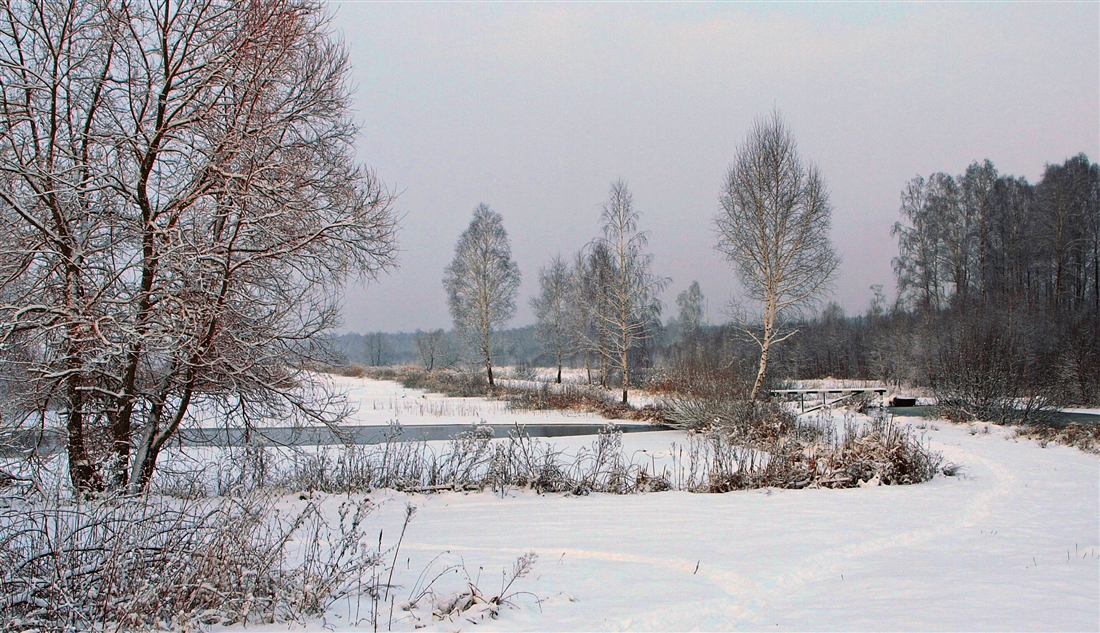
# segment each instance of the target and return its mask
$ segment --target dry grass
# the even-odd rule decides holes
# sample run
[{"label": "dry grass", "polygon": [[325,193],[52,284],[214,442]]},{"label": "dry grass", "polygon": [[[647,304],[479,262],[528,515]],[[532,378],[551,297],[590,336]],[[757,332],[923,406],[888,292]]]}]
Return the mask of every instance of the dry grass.
[{"label": "dry grass", "polygon": [[415,389],[457,397],[487,397],[491,395],[486,378],[478,373],[465,372],[445,369],[430,371],[415,367],[374,367],[370,368],[359,368],[357,377],[367,377],[379,380],[390,380],[398,382],[410,389]]},{"label": "dry grass", "polygon": [[314,491],[345,494],[384,488],[413,492],[525,488],[541,492],[604,492],[620,494],[669,489],[669,473],[654,473],[649,462],[637,461],[623,451],[620,432],[609,426],[589,446],[571,455],[542,440],[525,435],[518,427],[507,437],[494,440],[491,427],[474,427],[437,449],[423,441],[402,441],[402,428],[394,424],[388,433],[389,441],[375,445],[321,448],[314,450],[266,447],[227,450],[220,460],[197,463],[187,478],[177,473],[154,478],[152,484],[157,493],[195,498],[228,494],[237,491]]},{"label": "dry grass", "polygon": [[[526,594],[542,607],[539,598],[532,593],[513,589],[516,581],[529,575],[538,557],[535,552],[529,552],[518,557],[513,564],[510,574],[506,571],[502,573],[500,590],[490,591],[482,587],[480,575],[472,579],[464,566],[449,567],[421,587],[415,587],[409,600],[401,603],[400,609],[409,613],[408,618],[415,628],[422,628],[432,621],[444,621],[477,624],[487,619],[497,619],[501,606],[514,605],[517,597]],[[455,592],[441,593],[434,588],[435,581],[449,572],[461,572],[465,577],[464,587]]]},{"label": "dry grass", "polygon": [[[785,417],[770,420],[745,416],[740,424],[689,435],[686,445],[674,448],[659,464],[648,452],[627,453],[622,446],[622,433],[610,425],[587,446],[568,453],[548,442],[527,436],[518,427],[505,438],[494,438],[489,427],[475,427],[441,446],[401,440],[401,427],[391,427],[388,441],[379,445],[319,448],[314,450],[263,448],[229,450],[222,460],[191,476],[184,490],[153,481],[160,493],[197,496],[225,494],[235,490],[315,491],[344,494],[386,488],[410,492],[528,489],[543,493],[587,494],[591,492],[627,494],[675,489],[699,492],[713,492],[770,487],[789,488],[821,487],[842,488],[871,484],[913,484],[929,480],[938,472],[940,456],[926,448],[909,429],[882,418],[861,425],[851,420],[838,431],[831,421],[812,423]],[[171,477],[168,483],[181,481],[181,477]]]},{"label": "dry grass", "polygon": [[586,385],[570,384],[542,383],[536,389],[509,387],[499,389],[496,395],[506,400],[510,409],[517,410],[563,410],[593,413],[612,420],[622,420],[643,421],[662,424],[665,420],[665,411],[649,405],[641,408],[636,408],[623,404],[603,390]]},{"label": "dry grass", "polygon": [[1044,425],[1036,424],[1018,427],[1015,431],[1016,437],[1021,437],[1035,441],[1044,447],[1049,443],[1053,443],[1077,448],[1088,453],[1100,454],[1100,424],[1090,424],[1071,423],[1064,425]]}]

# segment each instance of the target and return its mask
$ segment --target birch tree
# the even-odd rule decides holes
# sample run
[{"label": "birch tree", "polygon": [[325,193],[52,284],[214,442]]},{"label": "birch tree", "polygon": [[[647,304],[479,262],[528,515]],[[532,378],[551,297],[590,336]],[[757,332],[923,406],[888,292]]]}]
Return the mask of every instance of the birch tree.
[{"label": "birch tree", "polygon": [[[146,487],[164,447],[186,421],[210,414],[245,426],[259,416],[337,422],[343,410],[311,388],[312,376],[297,369],[325,355],[322,333],[338,323],[337,293],[348,275],[374,276],[394,263],[395,223],[390,194],[371,172],[354,163],[356,129],[349,121],[346,52],[330,37],[323,5],[309,0],[240,3],[220,0],[103,0],[96,3],[12,0],[0,16],[0,350],[2,371],[22,373],[19,414],[5,421],[16,426],[57,416],[64,422],[70,479],[79,491]],[[27,352],[20,360],[9,354],[15,347]]]},{"label": "birch tree", "polygon": [[541,268],[539,272],[540,293],[530,301],[536,317],[536,332],[546,350],[555,356],[557,367],[557,383],[562,383],[562,366],[565,358],[572,353],[574,345],[574,329],[570,295],[573,291],[573,276],[568,265],[559,256],[555,256],[548,266]]},{"label": "birch tree", "polygon": [[691,338],[703,323],[703,313],[705,300],[700,287],[698,281],[693,281],[688,288],[677,295],[676,302],[679,309],[679,314],[677,325],[682,338]]},{"label": "birch tree", "polygon": [[745,328],[760,348],[759,367],[750,397],[755,400],[765,379],[769,353],[774,345],[792,336],[797,331],[784,329],[785,318],[792,312],[805,305],[824,291],[839,265],[839,259],[829,241],[831,210],[824,181],[816,166],[804,162],[800,156],[793,136],[778,113],[774,111],[771,116],[757,119],[730,167],[719,199],[722,210],[715,220],[718,236],[718,248],[736,268],[743,288],[751,298],[762,305],[760,332]]},{"label": "birch tree", "polygon": [[604,267],[608,273],[606,301],[596,312],[597,325],[604,334],[601,354],[621,372],[622,403],[626,405],[630,381],[630,352],[652,335],[652,324],[655,317],[659,316],[661,307],[656,295],[664,288],[668,280],[651,273],[652,255],[644,252],[648,242],[648,233],[638,230],[637,224],[640,214],[634,207],[633,198],[625,182],[618,180],[612,184],[609,199],[602,207],[601,220],[603,235],[594,242],[594,246],[604,250],[609,260]]},{"label": "birch tree", "polygon": [[445,270],[444,283],[451,315],[454,321],[456,331],[463,335],[483,360],[490,388],[494,386],[492,366],[493,331],[508,321],[516,311],[515,300],[520,282],[520,271],[511,256],[511,248],[501,215],[483,203],[475,208],[472,220],[457,242],[453,261]]}]

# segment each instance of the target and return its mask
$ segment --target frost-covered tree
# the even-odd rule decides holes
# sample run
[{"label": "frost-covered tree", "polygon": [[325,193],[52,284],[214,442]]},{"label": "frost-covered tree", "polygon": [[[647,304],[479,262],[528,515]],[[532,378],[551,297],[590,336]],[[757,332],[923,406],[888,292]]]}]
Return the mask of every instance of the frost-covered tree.
[{"label": "frost-covered tree", "polygon": [[536,317],[536,332],[545,350],[555,356],[557,367],[557,384],[562,382],[562,367],[564,360],[573,350],[575,337],[574,320],[571,310],[574,277],[567,263],[558,256],[554,256],[549,265],[540,269],[539,274],[540,293],[530,301]]},{"label": "frost-covered tree", "polygon": [[601,220],[603,236],[593,242],[593,247],[604,250],[607,261],[603,267],[608,274],[605,301],[596,313],[597,326],[603,333],[602,355],[621,372],[622,403],[626,405],[630,381],[630,352],[652,336],[654,318],[660,315],[661,305],[656,296],[667,284],[667,279],[654,275],[651,270],[653,256],[644,251],[648,241],[648,233],[637,229],[640,213],[634,208],[632,195],[624,181],[618,180],[612,184],[609,199],[602,207]]},{"label": "frost-covered tree", "polygon": [[785,317],[819,295],[826,287],[839,265],[839,259],[829,241],[831,210],[824,181],[816,166],[803,162],[792,134],[778,113],[774,111],[771,116],[757,119],[730,167],[720,197],[722,210],[715,220],[719,236],[717,247],[737,269],[742,285],[751,298],[762,305],[760,333],[745,329],[760,347],[759,367],[750,398],[755,399],[764,381],[770,348],[794,334],[794,330],[783,330]]},{"label": "frost-covered tree", "polygon": [[520,270],[512,259],[509,239],[503,225],[503,217],[483,203],[475,208],[470,225],[460,236],[455,248],[455,257],[445,271],[444,286],[447,293],[450,312],[457,330],[476,351],[484,363],[490,388],[494,385],[492,366],[493,331],[511,318],[516,310],[515,299],[520,282]]}]

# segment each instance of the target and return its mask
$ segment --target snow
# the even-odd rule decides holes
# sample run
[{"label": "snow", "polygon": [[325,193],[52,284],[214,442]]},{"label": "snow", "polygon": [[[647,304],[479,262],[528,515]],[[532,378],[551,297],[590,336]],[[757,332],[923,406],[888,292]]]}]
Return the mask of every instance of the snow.
[{"label": "snow", "polygon": [[[540,554],[532,573],[512,586],[541,598],[520,595],[500,610],[499,619],[435,621],[420,611],[428,630],[1007,630],[1098,630],[1100,623],[1100,475],[1097,457],[1074,449],[1013,439],[1011,430],[983,425],[961,426],[910,418],[925,433],[929,446],[963,468],[961,477],[942,477],[922,485],[836,490],[762,490],[715,495],[669,492],[638,495],[542,496],[526,491],[412,495],[380,490],[370,496],[381,506],[375,520],[386,535],[398,534],[406,501],[418,507],[402,546],[395,581],[403,585],[395,600],[407,600],[420,573],[459,563],[489,597],[500,588],[502,570],[527,551]],[[346,599],[304,629],[368,630],[368,622],[349,623],[355,605]],[[623,436],[636,450],[667,451],[675,432]],[[453,571],[436,583],[442,595],[465,588],[466,575]],[[393,630],[411,630],[414,623],[398,608]],[[343,495],[322,501],[333,514]],[[248,629],[264,631],[287,630],[281,625]],[[378,628],[387,629],[388,611]]]},{"label": "snow", "polygon": [[1100,415],[1100,408],[1079,408],[1074,407],[1070,408],[1064,408],[1060,410],[1067,413],[1075,413],[1095,415]]}]

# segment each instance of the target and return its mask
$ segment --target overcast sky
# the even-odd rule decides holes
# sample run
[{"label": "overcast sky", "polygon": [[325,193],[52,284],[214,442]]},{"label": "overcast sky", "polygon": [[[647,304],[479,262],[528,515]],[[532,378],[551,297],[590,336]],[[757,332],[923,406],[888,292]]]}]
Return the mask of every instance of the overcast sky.
[{"label": "overcast sky", "polygon": [[451,326],[441,279],[457,239],[480,201],[502,214],[523,279],[513,327],[534,322],[528,300],[537,291],[537,270],[555,254],[569,256],[597,235],[600,206],[616,177],[627,181],[649,237],[655,272],[672,279],[665,296],[666,317],[675,311],[674,297],[696,279],[708,298],[710,322],[722,322],[724,308],[738,293],[733,270],[714,249],[713,218],[723,177],[754,118],[777,107],[790,126],[804,158],[820,166],[834,206],[832,240],[843,259],[833,296],[850,315],[867,309],[871,284],[883,284],[892,299],[895,286],[890,262],[897,250],[889,229],[898,218],[899,192],[910,178],[939,171],[958,175],[971,161],[990,158],[999,171],[1038,180],[1045,166],[1081,152],[1100,160],[1100,4],[696,4],[422,4],[333,2],[334,25],[349,48],[357,119],[363,126],[358,158],[400,193],[396,206],[402,215],[399,268],[368,285],[351,284],[344,299],[345,331],[403,331]]}]

